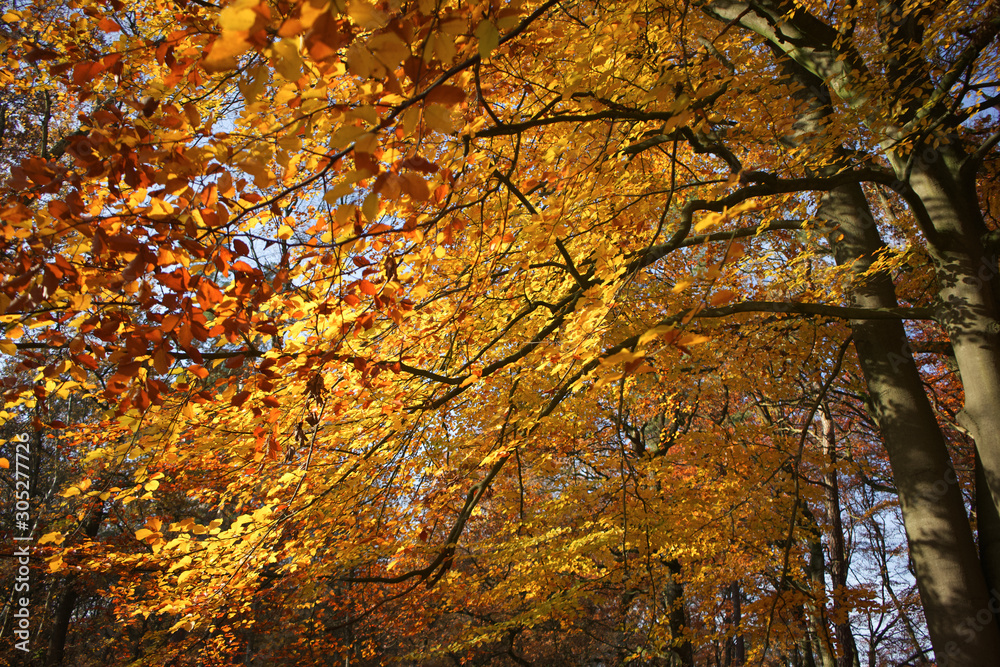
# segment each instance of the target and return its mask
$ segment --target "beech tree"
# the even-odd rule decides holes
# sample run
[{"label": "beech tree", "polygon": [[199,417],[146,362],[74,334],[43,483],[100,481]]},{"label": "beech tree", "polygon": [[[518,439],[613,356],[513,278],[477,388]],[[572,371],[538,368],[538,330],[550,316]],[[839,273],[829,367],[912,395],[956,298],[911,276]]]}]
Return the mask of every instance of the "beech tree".
[{"label": "beech tree", "polygon": [[[62,506],[37,506],[36,577],[68,582],[36,615],[51,639],[45,660],[97,664],[113,654],[135,664],[381,664],[390,660],[423,664],[860,664],[865,634],[869,658],[984,666],[1000,652],[1000,343],[996,163],[1000,13],[995,3],[712,1],[454,3],[449,0],[47,2],[5,5],[0,134],[5,175],[0,198],[5,419],[66,452],[47,469],[60,477]],[[121,624],[96,651],[72,637],[104,616]],[[892,574],[900,557],[912,564],[914,596]],[[70,396],[95,408],[82,413],[54,409]]]}]

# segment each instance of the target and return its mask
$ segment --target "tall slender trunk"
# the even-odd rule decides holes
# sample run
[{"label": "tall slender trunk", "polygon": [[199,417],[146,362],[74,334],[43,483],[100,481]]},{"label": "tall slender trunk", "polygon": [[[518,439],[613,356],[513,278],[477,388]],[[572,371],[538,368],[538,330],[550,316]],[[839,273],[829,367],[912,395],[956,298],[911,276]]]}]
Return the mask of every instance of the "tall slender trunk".
[{"label": "tall slender trunk", "polygon": [[664,602],[668,610],[668,620],[671,633],[671,649],[673,656],[669,663],[673,667],[692,667],[694,664],[692,644],[683,634],[687,624],[687,618],[684,597],[683,585],[679,580],[681,569],[679,561],[675,559],[667,562],[666,565],[670,575],[670,582],[665,586],[663,594]]},{"label": "tall slender trunk", "polygon": [[[69,631],[70,622],[78,600],[78,592],[74,589],[75,576],[66,577],[64,591],[55,613],[47,653],[46,664],[53,667],[63,664],[66,643]],[[104,517],[103,508],[99,507],[93,511],[85,526],[85,533],[89,539],[93,540],[97,535]]]},{"label": "tall slender trunk", "polygon": [[843,602],[843,598],[848,582],[848,568],[845,539],[842,522],[840,501],[839,478],[836,467],[837,456],[834,426],[828,407],[824,405],[820,413],[823,454],[831,470],[825,475],[826,509],[830,552],[829,569],[833,588],[832,593],[832,615],[835,620],[835,634],[839,650],[836,667],[858,667],[860,663],[855,641]]},{"label": "tall slender trunk", "polygon": [[731,621],[732,625],[736,630],[736,635],[730,640],[732,660],[732,664],[736,666],[741,666],[746,663],[745,639],[740,628],[742,620],[742,593],[740,585],[738,581],[731,583],[729,588],[729,592],[732,608],[732,614]]},{"label": "tall slender trunk", "polygon": [[812,638],[812,649],[819,660],[819,664],[823,667],[837,667],[831,639],[828,628],[829,624],[826,610],[825,559],[819,530],[814,517],[808,510],[803,510],[803,514],[815,528],[814,533],[815,537],[810,539],[808,545],[810,549],[808,568],[813,597],[811,602],[807,602],[807,611]]}]

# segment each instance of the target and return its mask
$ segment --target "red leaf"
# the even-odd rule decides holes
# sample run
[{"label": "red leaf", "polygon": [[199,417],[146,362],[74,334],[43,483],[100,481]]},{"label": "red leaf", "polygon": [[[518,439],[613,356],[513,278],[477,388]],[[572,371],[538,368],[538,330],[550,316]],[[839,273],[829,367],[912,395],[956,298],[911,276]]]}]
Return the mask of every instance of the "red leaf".
[{"label": "red leaf", "polygon": [[226,360],[224,364],[226,368],[234,369],[239,367],[243,365],[245,359],[245,355],[237,355]]},{"label": "red leaf", "polygon": [[99,62],[84,61],[76,64],[73,68],[73,84],[81,86],[92,82],[99,74],[105,70],[105,66]]},{"label": "red leaf", "polygon": [[426,173],[436,173],[439,169],[438,165],[430,162],[425,158],[418,156],[413,156],[405,159],[400,162],[400,168],[406,168]]},{"label": "red leaf", "polygon": [[80,364],[94,370],[98,369],[98,364],[95,358],[88,354],[81,354],[75,356],[75,360]]}]

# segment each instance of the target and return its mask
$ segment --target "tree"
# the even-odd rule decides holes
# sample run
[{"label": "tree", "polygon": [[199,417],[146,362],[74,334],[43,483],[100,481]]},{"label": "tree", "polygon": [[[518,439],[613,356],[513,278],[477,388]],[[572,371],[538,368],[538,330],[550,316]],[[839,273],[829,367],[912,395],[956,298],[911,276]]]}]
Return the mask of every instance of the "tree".
[{"label": "tree", "polygon": [[[37,152],[4,148],[10,175],[1,189],[4,351],[21,374],[5,382],[8,412],[44,411],[54,390],[87,395],[106,411],[74,425],[35,420],[89,452],[65,496],[94,494],[136,538],[120,549],[90,548],[81,564],[52,554],[50,571],[82,566],[106,578],[132,659],[179,664],[404,660],[583,664],[586,659],[678,665],[860,661],[850,616],[875,609],[851,578],[840,509],[838,432],[860,453],[845,474],[871,483],[880,434],[891,471],[887,502],[866,516],[881,585],[906,631],[897,650],[923,656],[922,629],[895,593],[881,517],[898,502],[930,640],[940,665],[986,665],[1000,649],[1000,626],[991,618],[1000,569],[1000,425],[993,423],[1000,383],[995,222],[997,11],[992,3],[793,3],[765,1],[462,4],[446,2],[150,2],[12,6],[4,15],[7,62],[38,69],[36,80],[5,78],[3,100],[47,100]],[[962,467],[955,422],[976,444],[975,535],[967,513],[974,482]],[[961,381],[940,382],[922,347],[951,354]],[[855,443],[854,414],[877,426]],[[40,542],[57,543],[69,532],[55,525]],[[122,436],[91,446],[96,427]]]}]

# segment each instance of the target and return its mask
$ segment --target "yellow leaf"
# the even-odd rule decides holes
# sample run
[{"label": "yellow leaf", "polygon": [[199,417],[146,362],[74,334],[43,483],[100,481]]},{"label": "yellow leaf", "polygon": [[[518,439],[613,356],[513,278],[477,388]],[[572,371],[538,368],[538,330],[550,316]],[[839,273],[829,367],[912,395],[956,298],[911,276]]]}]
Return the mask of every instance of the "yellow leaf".
[{"label": "yellow leaf", "polygon": [[150,530],[146,528],[143,528],[136,531],[135,535],[137,540],[141,541],[155,534],[154,531]]},{"label": "yellow leaf", "polygon": [[379,217],[379,196],[375,193],[370,193],[365,199],[362,208],[362,213],[368,221],[373,222]]},{"label": "yellow leaf", "polygon": [[324,194],[323,200],[330,205],[335,205],[338,200],[354,191],[354,189],[352,184],[344,182],[339,182]]},{"label": "yellow leaf", "polygon": [[454,39],[446,34],[435,34],[432,36],[434,47],[434,53],[444,65],[450,65],[454,60],[457,54],[457,49],[455,45]]},{"label": "yellow leaf", "polygon": [[354,23],[365,29],[375,29],[384,25],[387,19],[386,15],[372,4],[364,0],[352,0],[347,3],[347,13]]},{"label": "yellow leaf", "polygon": [[378,135],[371,132],[367,132],[358,137],[355,143],[354,149],[358,152],[372,154],[379,148],[379,144]]},{"label": "yellow leaf", "polygon": [[176,623],[171,627],[170,632],[174,632],[178,630],[182,629],[188,632],[192,631],[195,626],[194,620],[189,620],[183,619]]},{"label": "yellow leaf", "polygon": [[62,533],[58,531],[54,531],[46,534],[39,539],[38,542],[39,545],[45,544],[51,542],[55,544],[61,544],[64,540]]},{"label": "yellow leaf", "polygon": [[282,77],[289,81],[297,81],[301,76],[301,70],[303,63],[302,59],[298,51],[297,39],[288,37],[272,45],[272,50],[275,60],[275,67]]},{"label": "yellow leaf", "polygon": [[398,65],[406,58],[410,56],[410,49],[395,32],[388,32],[376,35],[369,40],[367,46],[377,60],[390,70],[395,70]]},{"label": "yellow leaf", "polygon": [[498,47],[499,43],[499,33],[495,25],[486,19],[480,22],[475,31],[475,35],[479,40],[478,50],[481,58],[486,59],[492,51]]},{"label": "yellow leaf", "polygon": [[203,61],[203,67],[210,72],[219,72],[234,69],[238,66],[237,57],[249,49],[251,45],[247,40],[246,32],[233,32],[224,30],[220,36],[212,43],[211,49]]},{"label": "yellow leaf", "polygon": [[695,232],[701,232],[712,227],[716,226],[721,223],[726,219],[724,215],[716,212],[711,212],[694,225]]},{"label": "yellow leaf", "polygon": [[438,104],[429,104],[424,109],[424,119],[427,125],[433,130],[449,134],[454,132],[454,126],[450,110],[445,106]]},{"label": "yellow leaf", "polygon": [[660,325],[650,329],[640,336],[639,341],[639,345],[642,346],[657,338],[666,334],[674,330],[674,326]]},{"label": "yellow leaf", "polygon": [[74,497],[72,496],[80,495],[81,491],[78,487],[71,487],[61,494],[64,498]]},{"label": "yellow leaf", "polygon": [[300,5],[300,18],[303,28],[311,28],[319,17],[330,8],[330,3],[323,0],[310,0]]},{"label": "yellow leaf", "polygon": [[705,343],[711,340],[710,337],[700,334],[684,334],[677,339],[676,343],[685,346],[691,346]]},{"label": "yellow leaf", "polygon": [[607,375],[600,378],[595,384],[595,388],[599,388],[603,386],[617,381],[621,379],[624,374],[619,372]]},{"label": "yellow leaf", "polygon": [[219,15],[219,25],[223,30],[232,31],[247,31],[252,28],[256,20],[257,14],[251,6],[244,2],[239,2],[222,10]]},{"label": "yellow leaf", "polygon": [[439,26],[442,33],[455,36],[464,35],[468,27],[467,21],[463,18],[456,18],[451,20],[445,21]]},{"label": "yellow leaf", "polygon": [[601,363],[605,365],[611,365],[623,362],[631,362],[644,357],[646,352],[640,351],[634,352],[630,350],[626,349],[620,351],[601,360]]},{"label": "yellow leaf", "polygon": [[671,289],[672,292],[677,293],[682,292],[693,284],[693,281],[690,279],[683,279],[678,281]]},{"label": "yellow leaf", "polygon": [[144,485],[144,489],[147,491],[154,491],[159,487],[160,483],[155,480],[149,482]]}]

